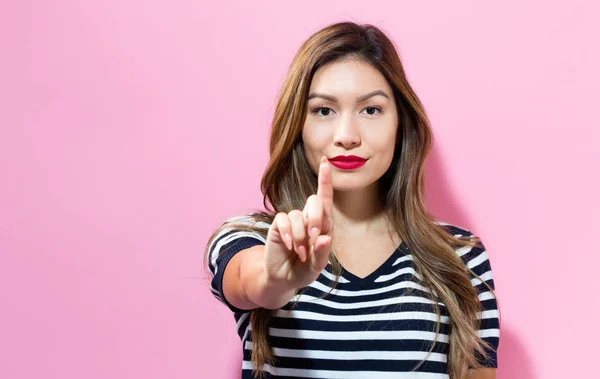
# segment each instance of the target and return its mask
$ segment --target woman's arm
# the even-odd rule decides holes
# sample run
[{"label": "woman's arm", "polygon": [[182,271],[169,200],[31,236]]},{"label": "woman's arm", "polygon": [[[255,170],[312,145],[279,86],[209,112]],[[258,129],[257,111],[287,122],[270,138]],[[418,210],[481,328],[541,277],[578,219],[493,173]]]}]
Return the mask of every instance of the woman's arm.
[{"label": "woman's arm", "polygon": [[260,307],[270,309],[276,309],[284,306],[295,293],[295,289],[286,289],[281,286],[274,287],[267,282],[264,270],[264,253],[265,245],[258,245],[238,252],[229,262],[225,268],[223,283],[223,290],[225,298],[234,306],[240,309],[249,310]]},{"label": "woman's arm", "polygon": [[466,379],[495,379],[496,377],[496,369],[494,368],[484,368],[482,369],[475,369],[469,370],[467,374]]}]

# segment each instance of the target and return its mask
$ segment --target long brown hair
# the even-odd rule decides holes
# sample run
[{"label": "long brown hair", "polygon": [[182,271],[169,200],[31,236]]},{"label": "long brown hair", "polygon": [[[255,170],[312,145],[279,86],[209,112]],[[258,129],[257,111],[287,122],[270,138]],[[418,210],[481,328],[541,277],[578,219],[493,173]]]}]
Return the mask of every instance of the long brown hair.
[{"label": "long brown hair", "polygon": [[[271,223],[277,213],[303,208],[308,197],[317,192],[317,177],[309,165],[303,146],[301,135],[307,111],[307,97],[313,75],[319,67],[344,59],[357,59],[369,64],[381,72],[392,87],[398,112],[398,139],[392,163],[380,181],[381,201],[393,227],[411,251],[415,265],[437,309],[438,318],[436,340],[440,330],[441,316],[438,300],[445,305],[451,320],[448,357],[449,373],[452,379],[463,378],[469,368],[481,368],[476,357],[477,353],[485,358],[488,345],[476,334],[480,324],[476,314],[481,311],[481,305],[469,275],[476,276],[462,261],[454,249],[463,246],[475,246],[480,243],[478,238],[454,237],[429,214],[424,205],[424,164],[431,147],[431,134],[430,123],[423,106],[407,80],[401,61],[394,44],[379,28],[368,24],[361,25],[351,22],[339,22],[321,29],[307,39],[295,55],[280,93],[271,127],[270,142],[270,159],[262,180],[263,204],[268,211],[254,214],[254,220]],[[264,363],[274,365],[275,361],[267,339],[269,322],[273,311],[266,309],[251,310],[252,360],[255,374],[264,375]],[[222,229],[231,227],[258,232],[266,238],[267,229],[241,224],[237,225],[223,224],[211,237],[207,245],[205,259],[212,241]],[[333,252],[330,256],[337,283],[342,269]]]}]

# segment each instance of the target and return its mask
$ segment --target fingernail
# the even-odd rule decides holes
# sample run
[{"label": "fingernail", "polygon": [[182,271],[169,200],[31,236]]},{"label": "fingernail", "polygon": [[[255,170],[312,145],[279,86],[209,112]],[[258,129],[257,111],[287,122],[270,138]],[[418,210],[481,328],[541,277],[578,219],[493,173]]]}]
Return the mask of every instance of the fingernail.
[{"label": "fingernail", "polygon": [[306,254],[306,250],[303,245],[298,247],[298,252],[300,257],[303,262],[305,261],[307,256]]},{"label": "fingernail", "polygon": [[316,241],[317,236],[318,238],[319,232],[319,231],[317,227],[313,227],[310,231],[309,234],[311,239],[311,243],[313,243],[313,245]]},{"label": "fingernail", "polygon": [[292,241],[291,237],[289,233],[285,233],[284,236],[284,241],[286,245],[286,247],[290,250],[292,250],[293,246],[292,245]]}]

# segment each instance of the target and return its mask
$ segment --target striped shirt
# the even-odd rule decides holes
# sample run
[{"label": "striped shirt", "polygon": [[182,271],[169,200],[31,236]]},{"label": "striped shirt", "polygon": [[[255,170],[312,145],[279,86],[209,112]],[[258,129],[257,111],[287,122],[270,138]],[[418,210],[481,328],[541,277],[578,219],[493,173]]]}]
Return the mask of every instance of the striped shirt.
[{"label": "striped shirt", "polygon": [[[335,379],[372,378],[383,379],[390,378],[439,379],[448,378],[449,318],[443,303],[439,301],[441,316],[440,333],[435,341],[438,317],[433,303],[421,283],[408,246],[403,242],[381,266],[363,279],[343,269],[336,288],[328,295],[335,279],[330,261],[315,281],[309,285],[301,295],[297,295],[285,306],[275,311],[270,322],[268,340],[277,363],[272,367],[265,365],[266,378],[328,378]],[[249,312],[234,307],[224,298],[222,283],[225,266],[238,251],[267,242],[259,233],[226,228],[218,234],[209,248],[210,287],[213,295],[233,312],[243,349],[242,379],[253,379],[251,359],[252,339]],[[480,280],[473,275],[471,281],[478,294],[484,310],[478,316],[482,321],[478,333],[493,349],[486,360],[479,359],[485,367],[497,367],[496,349],[499,342],[499,318],[496,299]],[[494,285],[489,259],[483,244],[477,246],[456,248],[456,252],[467,266],[493,289]],[[469,231],[443,222],[437,221],[455,236],[474,236]],[[254,224],[254,220],[248,216],[237,216],[227,220]],[[259,221],[256,225],[268,229],[268,224]],[[434,340],[433,353],[428,354]]]}]

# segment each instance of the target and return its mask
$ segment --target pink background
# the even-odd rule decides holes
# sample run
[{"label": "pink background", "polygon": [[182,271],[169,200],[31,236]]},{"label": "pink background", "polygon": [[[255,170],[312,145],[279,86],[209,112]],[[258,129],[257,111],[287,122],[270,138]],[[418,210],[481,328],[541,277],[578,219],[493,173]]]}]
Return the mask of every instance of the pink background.
[{"label": "pink background", "polygon": [[267,160],[267,135],[276,95],[295,50],[311,33],[328,24],[345,19],[374,23],[387,31],[398,44],[409,78],[432,118],[436,144],[428,164],[429,207],[440,219],[470,228],[483,239],[491,256],[503,318],[499,379],[560,379],[594,377],[598,352],[600,229],[599,175],[600,103],[599,7],[595,1],[424,2],[404,1],[258,2],[200,1],[6,1],[0,6],[0,301],[0,377],[6,379],[39,378],[239,378],[241,348],[230,312],[212,297],[202,276],[201,253],[208,236],[224,218],[261,205],[259,181]]}]

